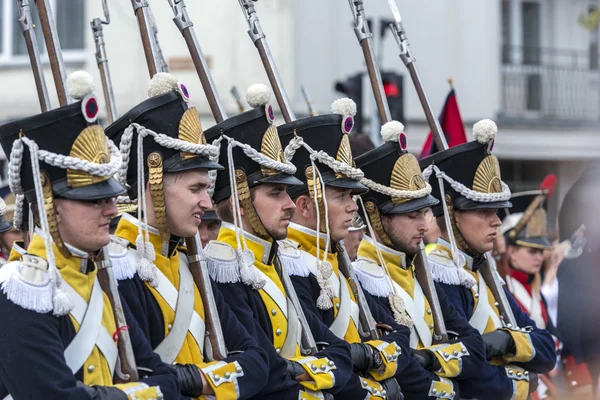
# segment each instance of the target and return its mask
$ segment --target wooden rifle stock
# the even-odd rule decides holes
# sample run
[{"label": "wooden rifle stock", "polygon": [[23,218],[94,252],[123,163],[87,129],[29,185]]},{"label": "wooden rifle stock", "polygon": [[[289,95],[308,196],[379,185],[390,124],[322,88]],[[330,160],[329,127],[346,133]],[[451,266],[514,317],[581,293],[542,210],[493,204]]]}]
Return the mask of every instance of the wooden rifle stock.
[{"label": "wooden rifle stock", "polygon": [[274,262],[275,269],[281,280],[289,301],[291,301],[292,305],[295,309],[302,329],[301,340],[301,344],[300,348],[302,355],[310,356],[315,355],[318,351],[317,345],[309,326],[300,302],[297,296],[295,289],[287,272],[281,263],[279,257],[275,257]]},{"label": "wooden rifle stock", "polygon": [[48,0],[36,0],[36,4],[45,41],[51,68],[56,88],[60,106],[65,106],[71,102],[65,86],[67,76],[62,54],[54,18],[51,7]]},{"label": "wooden rifle stock", "polygon": [[159,52],[156,41],[154,39],[154,34],[152,26],[151,18],[149,14],[149,7],[148,0],[131,0],[138,23],[143,47],[147,65],[148,66],[149,74],[151,78],[159,72],[162,72],[162,63],[160,59]]},{"label": "wooden rifle stock", "polygon": [[[227,357],[227,351],[221,325],[208,271],[200,240],[199,233],[194,236],[186,239],[186,245],[188,253],[189,267],[191,273],[202,298],[204,309],[207,336],[211,345],[212,353],[212,360],[205,361],[221,360]],[[205,350],[205,357],[207,352]]]},{"label": "wooden rifle stock", "polygon": [[186,44],[209,104],[212,113],[217,123],[219,123],[227,119],[227,115],[216,90],[214,82],[210,73],[209,68],[198,41],[194,30],[192,21],[189,17],[184,0],[173,0],[175,4],[171,4],[174,14],[173,20],[185,39]]},{"label": "wooden rifle stock", "polygon": [[429,303],[432,310],[432,314],[434,322],[434,332],[433,343],[437,344],[445,342],[449,340],[439,300],[435,286],[428,263],[427,257],[422,241],[420,244],[420,249],[416,256],[414,261],[415,267],[415,273],[416,279],[421,287],[425,296]]},{"label": "wooden rifle stock", "polygon": [[[358,304],[359,310],[359,333],[363,339],[371,340],[375,340],[380,338],[376,323],[370,310],[363,291],[355,275],[354,270],[343,242],[341,240],[337,245],[337,257],[340,271],[348,281]],[[346,284],[343,281],[339,284]]]},{"label": "wooden rifle stock", "polygon": [[24,37],[31,65],[42,113],[50,110],[51,108],[48,91],[41,64],[39,50],[36,38],[29,4],[29,0],[18,0],[19,21]]},{"label": "wooden rifle stock", "polygon": [[103,247],[98,256],[97,263],[98,272],[97,276],[102,290],[106,293],[112,308],[117,330],[115,334],[119,356],[119,363],[115,371],[115,380],[118,383],[125,383],[137,381],[139,379],[134,354],[126,320],[111,262],[107,247]]}]

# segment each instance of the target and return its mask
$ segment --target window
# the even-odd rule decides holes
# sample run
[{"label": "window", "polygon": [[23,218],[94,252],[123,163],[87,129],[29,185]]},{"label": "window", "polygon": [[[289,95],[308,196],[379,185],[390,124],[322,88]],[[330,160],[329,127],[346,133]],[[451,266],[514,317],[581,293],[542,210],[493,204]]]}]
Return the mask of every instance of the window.
[{"label": "window", "polygon": [[[600,69],[600,58],[599,35],[599,30],[597,25],[595,28],[590,31],[589,52],[589,66],[590,70],[596,70]],[[600,13],[600,8],[598,5],[598,0],[592,0],[590,5],[588,11],[590,15]]]},{"label": "window", "polygon": [[[58,35],[62,50],[63,59],[67,62],[81,62],[86,58],[84,53],[86,29],[88,25],[84,19],[85,15],[84,0],[46,0],[51,7],[54,15]],[[13,0],[0,0],[0,65],[27,65],[29,61],[27,50],[21,27],[18,21],[19,13],[17,1]],[[48,62],[47,54],[37,11],[34,0],[29,0],[31,14],[35,27],[35,33],[42,62]]]}]

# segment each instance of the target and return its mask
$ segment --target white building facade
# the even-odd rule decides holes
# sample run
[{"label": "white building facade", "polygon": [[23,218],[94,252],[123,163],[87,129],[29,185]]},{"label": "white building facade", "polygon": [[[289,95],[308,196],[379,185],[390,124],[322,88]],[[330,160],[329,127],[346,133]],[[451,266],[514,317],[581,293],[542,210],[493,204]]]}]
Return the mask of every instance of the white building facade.
[{"label": "white building facade", "polygon": [[[397,0],[417,65],[435,113],[439,112],[449,90],[447,79],[452,77],[463,119],[469,133],[473,123],[482,118],[497,120],[500,130],[494,152],[502,159],[504,177],[515,189],[530,188],[551,172],[559,177],[558,201],[586,166],[600,159],[600,81],[598,31],[590,32],[577,23],[579,16],[599,6],[597,0]],[[318,111],[327,112],[332,101],[342,95],[334,90],[334,83],[365,69],[361,51],[352,28],[352,16],[347,0],[262,0],[255,4],[265,33],[289,96],[299,118],[308,114],[300,89],[301,84],[307,85]],[[268,82],[258,55],[246,32],[248,27],[236,0],[188,0],[188,10],[227,112],[233,114],[239,111],[228,90],[235,84],[242,93],[251,83]],[[107,0],[112,22],[103,28],[118,112],[123,113],[146,97],[148,75],[136,21],[130,1]],[[0,123],[39,112],[35,87],[17,16],[16,0],[0,0]],[[101,0],[48,0],[53,7],[67,70],[85,69],[96,78],[98,98],[103,99],[94,55],[95,48],[89,22],[102,14]],[[371,20],[381,69],[404,75],[404,111],[410,150],[418,153],[428,133],[422,109],[404,66],[399,59],[397,45],[389,33],[380,40],[380,26],[392,17],[386,0],[364,0],[366,13]],[[213,123],[208,106],[180,33],[171,20],[172,14],[167,0],[150,0],[163,53],[172,73],[187,85],[207,127]],[[53,108],[58,106],[46,57],[45,73]],[[365,81],[363,113],[367,121],[372,112],[369,89]],[[41,30],[37,28],[40,49],[45,53]]]}]

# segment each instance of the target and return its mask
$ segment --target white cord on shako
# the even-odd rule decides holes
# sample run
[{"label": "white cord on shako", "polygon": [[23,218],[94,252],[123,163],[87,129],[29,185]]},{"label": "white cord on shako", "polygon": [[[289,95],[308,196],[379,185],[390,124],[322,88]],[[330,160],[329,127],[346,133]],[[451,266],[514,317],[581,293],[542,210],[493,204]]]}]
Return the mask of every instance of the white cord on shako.
[{"label": "white cord on shako", "polygon": [[379,262],[383,269],[386,276],[388,285],[389,285],[391,294],[388,298],[391,310],[392,310],[394,318],[399,324],[406,326],[412,329],[414,325],[413,320],[407,315],[404,301],[399,295],[393,282],[387,264],[384,259],[373,229],[362,198],[361,196],[355,196],[359,203],[366,217],[366,223],[370,235],[374,242],[375,247]]},{"label": "white cord on shako", "polygon": [[[24,190],[21,184],[21,179],[20,175],[24,149],[24,145],[28,146],[30,153],[36,199],[48,265],[49,279],[53,289],[53,313],[58,316],[65,315],[73,308],[68,295],[61,289],[62,279],[57,268],[52,246],[53,242],[45,209],[39,162],[43,161],[52,166],[64,169],[83,171],[95,176],[112,176],[118,171],[121,161],[121,156],[113,142],[106,138],[110,152],[110,162],[106,164],[101,164],[68,156],[57,154],[44,150],[40,150],[38,144],[26,137],[21,137],[13,142],[9,164],[9,183],[11,191],[18,196],[24,195]],[[3,290],[8,291],[10,290],[8,281]],[[22,224],[22,209],[20,219]],[[24,203],[21,199],[21,208]]]},{"label": "white cord on shako", "polygon": [[228,171],[231,191],[235,234],[237,245],[237,251],[240,275],[242,282],[256,290],[261,289],[266,284],[265,280],[261,278],[254,266],[254,255],[249,249],[247,245],[243,227],[240,203],[239,202],[239,193],[236,181],[235,165],[233,155],[233,147],[239,147],[243,151],[245,155],[260,165],[286,174],[293,175],[296,171],[296,167],[288,161],[280,162],[272,159],[255,150],[252,146],[242,143],[226,135],[222,135],[212,143],[219,148],[223,140],[227,140],[227,151]]}]

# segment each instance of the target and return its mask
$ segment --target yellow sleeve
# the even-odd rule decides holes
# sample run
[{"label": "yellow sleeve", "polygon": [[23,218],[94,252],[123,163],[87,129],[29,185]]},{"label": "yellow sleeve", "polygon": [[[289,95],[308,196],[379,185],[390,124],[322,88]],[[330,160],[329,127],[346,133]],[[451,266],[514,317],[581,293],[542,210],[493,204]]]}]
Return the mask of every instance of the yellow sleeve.
[{"label": "yellow sleeve", "polygon": [[505,367],[505,369],[508,376],[513,382],[513,394],[512,399],[517,400],[526,400],[529,396],[529,372],[519,367],[513,365],[509,365]]},{"label": "yellow sleeve", "polygon": [[311,356],[307,357],[300,356],[290,359],[299,363],[310,377],[312,381],[301,381],[300,384],[311,391],[317,391],[332,388],[335,384],[335,377],[332,371],[337,368],[334,362],[326,357],[322,358],[317,358]]},{"label": "yellow sleeve", "polygon": [[505,354],[503,357],[504,361],[509,362],[529,362],[535,357],[535,349],[531,340],[530,335],[531,328],[502,328],[510,334],[515,344],[516,351],[515,354]]},{"label": "yellow sleeve", "polygon": [[453,385],[453,382],[447,379],[441,377],[439,381],[432,381],[429,392],[429,396],[439,399],[446,399],[450,400],[454,399],[455,393]]},{"label": "yellow sleeve", "polygon": [[361,387],[368,393],[364,400],[386,400],[387,394],[383,387],[380,383],[375,381],[368,378],[360,377]]},{"label": "yellow sleeve", "polygon": [[436,372],[434,371],[438,376],[445,378],[456,378],[462,371],[462,357],[470,356],[466,347],[460,342],[450,344],[442,344],[429,347],[428,350],[432,351],[440,364],[441,370]]},{"label": "yellow sleeve", "polygon": [[131,382],[133,383],[119,384],[113,386],[125,393],[128,399],[143,400],[156,400],[163,399],[163,395],[158,386],[153,386],[151,387],[144,383],[140,382]]},{"label": "yellow sleeve", "polygon": [[237,399],[240,397],[237,380],[240,377],[244,376],[244,371],[237,361],[227,363],[223,361],[215,361],[205,365],[200,368],[205,375],[209,384],[213,389],[216,398]]},{"label": "yellow sleeve", "polygon": [[370,376],[377,381],[381,381],[392,377],[396,374],[397,368],[397,360],[401,353],[401,348],[394,342],[390,343],[379,340],[372,340],[365,343],[366,344],[372,346],[380,355],[383,362],[383,370],[373,370],[368,372]]}]

